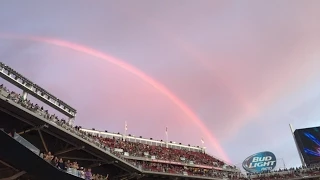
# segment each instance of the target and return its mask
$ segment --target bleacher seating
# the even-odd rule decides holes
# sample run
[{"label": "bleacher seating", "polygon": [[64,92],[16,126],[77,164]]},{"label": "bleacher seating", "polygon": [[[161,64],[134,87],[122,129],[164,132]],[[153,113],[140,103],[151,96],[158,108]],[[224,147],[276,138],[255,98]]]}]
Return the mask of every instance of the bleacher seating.
[{"label": "bleacher seating", "polygon": [[166,161],[181,162],[181,161],[186,162],[191,162],[198,165],[205,165],[222,168],[226,164],[217,159],[203,152],[195,151],[191,151],[184,149],[177,149],[169,148],[162,146],[150,145],[138,142],[134,142],[126,141],[122,139],[112,138],[108,138],[98,137],[93,135],[87,134],[90,136],[95,139],[96,139],[106,146],[110,148],[114,148],[121,149],[126,152],[131,156],[140,157],[145,157],[144,151],[146,152],[151,156],[155,156],[157,159]]}]

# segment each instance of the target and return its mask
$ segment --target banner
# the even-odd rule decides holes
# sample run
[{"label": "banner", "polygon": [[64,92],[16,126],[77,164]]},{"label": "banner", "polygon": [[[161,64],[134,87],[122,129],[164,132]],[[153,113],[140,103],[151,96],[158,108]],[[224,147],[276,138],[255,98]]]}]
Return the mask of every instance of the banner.
[{"label": "banner", "polygon": [[114,150],[115,152],[119,152],[122,153],[123,151],[123,149],[121,149],[115,148]]},{"label": "banner", "polygon": [[254,154],[245,159],[242,164],[243,168],[247,171],[251,173],[260,173],[260,172],[273,170],[276,166],[276,157],[272,152],[266,151],[264,152],[262,152]]}]

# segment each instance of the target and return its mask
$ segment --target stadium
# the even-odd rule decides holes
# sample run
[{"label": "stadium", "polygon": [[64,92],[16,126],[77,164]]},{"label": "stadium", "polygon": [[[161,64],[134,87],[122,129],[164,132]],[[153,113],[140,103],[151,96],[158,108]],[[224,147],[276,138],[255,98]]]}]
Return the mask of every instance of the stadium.
[{"label": "stadium", "polygon": [[[267,163],[273,158],[269,155],[255,155],[246,159],[243,167],[248,169],[248,173],[244,173],[236,166],[229,164],[206,153],[204,148],[196,146],[177,144],[170,141],[161,141],[117,133],[104,132],[73,125],[77,112],[76,110],[41,87],[17,72],[12,68],[0,62],[0,75],[3,79],[21,89],[21,93],[8,90],[4,84],[0,85],[0,107],[1,113],[0,130],[0,139],[3,145],[0,149],[0,160],[1,164],[0,179],[51,179],[86,179],[101,180],[110,179],[114,180],[139,179],[210,179],[214,180],[223,179],[237,180],[246,179],[297,179],[320,179],[320,173],[318,165],[320,159],[311,157],[318,156],[317,149],[306,149],[306,143],[320,145],[318,141],[318,128],[295,130],[297,147],[301,149],[301,159],[304,159],[302,167],[277,170],[273,170],[273,163]],[[42,104],[36,104],[28,100],[28,96],[32,96],[61,113],[65,117],[59,117],[42,108]],[[259,158],[266,163],[253,165],[252,162],[257,162]],[[245,162],[251,164],[245,167]]]},{"label": "stadium", "polygon": [[99,1],[77,0],[57,0],[51,1],[35,0],[21,1],[1,1],[0,14],[0,180],[320,180],[320,52],[320,0],[304,0],[261,1],[247,0],[235,1],[217,0],[103,0]]}]

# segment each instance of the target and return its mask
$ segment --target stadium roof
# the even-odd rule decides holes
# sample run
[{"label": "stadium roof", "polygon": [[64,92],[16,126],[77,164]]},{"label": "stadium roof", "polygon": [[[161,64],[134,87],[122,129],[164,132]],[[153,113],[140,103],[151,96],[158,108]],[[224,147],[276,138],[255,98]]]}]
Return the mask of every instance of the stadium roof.
[{"label": "stadium roof", "polygon": [[10,67],[1,62],[0,63],[0,76],[9,82],[16,86],[20,88],[25,92],[30,94],[36,98],[65,115],[69,117],[70,118],[75,118],[77,112],[76,109],[67,104],[50,93],[38,85],[34,83],[30,80],[23,76],[19,73]]}]

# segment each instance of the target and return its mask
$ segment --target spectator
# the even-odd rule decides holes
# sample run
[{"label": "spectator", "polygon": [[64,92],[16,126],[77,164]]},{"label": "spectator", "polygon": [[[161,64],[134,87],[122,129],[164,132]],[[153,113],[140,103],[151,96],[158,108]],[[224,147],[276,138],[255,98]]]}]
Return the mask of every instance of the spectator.
[{"label": "spectator", "polygon": [[81,166],[78,172],[79,172],[79,177],[85,179],[85,174],[83,166],[82,168]]},{"label": "spectator", "polygon": [[66,171],[66,168],[65,163],[64,163],[62,158],[60,158],[58,164],[58,166],[57,167],[62,170]]},{"label": "spectator", "polygon": [[86,172],[85,173],[85,180],[91,180],[92,178],[91,168],[88,168]]},{"label": "spectator", "polygon": [[58,157],[54,157],[52,161],[52,165],[56,167],[58,167],[59,160]]},{"label": "spectator", "polygon": [[65,168],[67,171],[70,167],[70,161],[68,160],[66,161],[65,162]]},{"label": "spectator", "polygon": [[44,158],[46,161],[51,162],[52,161],[54,157],[51,153],[50,151],[46,154],[45,154]]},{"label": "spectator", "polygon": [[71,166],[70,166],[72,174],[75,176],[78,176],[78,167],[79,169],[77,162],[75,162],[71,163]]}]

